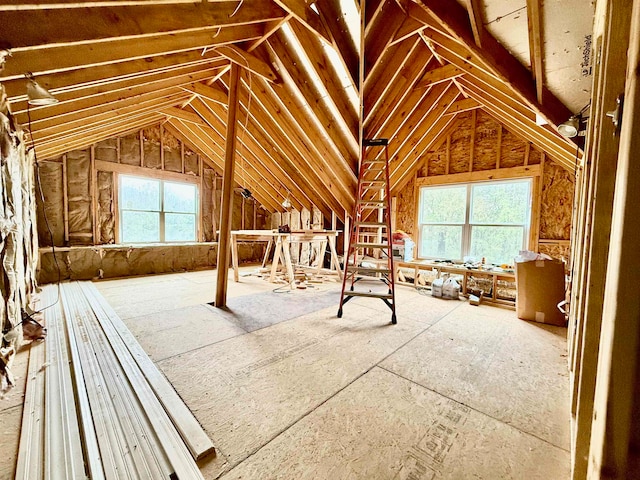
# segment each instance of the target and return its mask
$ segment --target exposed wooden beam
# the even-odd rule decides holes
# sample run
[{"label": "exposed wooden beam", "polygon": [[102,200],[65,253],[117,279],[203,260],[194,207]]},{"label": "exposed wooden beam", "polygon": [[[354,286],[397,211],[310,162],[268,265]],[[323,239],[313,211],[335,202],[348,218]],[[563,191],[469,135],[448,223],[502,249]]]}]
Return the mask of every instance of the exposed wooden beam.
[{"label": "exposed wooden beam", "polygon": [[279,32],[270,38],[266,45],[270,46],[270,53],[272,60],[276,62],[283,78],[286,89],[299,99],[299,107],[304,108],[305,102],[309,107],[310,113],[315,119],[318,125],[314,130],[321,128],[328,141],[336,150],[343,161],[351,165],[359,155],[357,141],[348,129],[339,128],[339,124],[333,114],[322,101],[322,95],[308,80],[308,75],[301,64],[295,59],[296,54],[288,44],[283,32]]},{"label": "exposed wooden beam", "polygon": [[445,175],[437,175],[426,177],[418,177],[417,182],[417,186],[423,186],[458,183],[465,183],[477,181],[495,180],[509,178],[529,177],[540,176],[541,172],[539,165],[524,166],[505,168],[481,171],[467,172]]},{"label": "exposed wooden beam", "polygon": [[543,58],[542,31],[542,25],[541,8],[540,0],[526,0],[527,8],[528,28],[530,55],[530,60],[532,72],[535,80],[537,100],[541,105],[543,102],[543,89],[544,81]]},{"label": "exposed wooden beam", "polygon": [[424,88],[459,77],[464,74],[464,71],[452,64],[448,64],[441,67],[426,71],[415,87],[417,89]]},{"label": "exposed wooden beam", "polygon": [[305,51],[307,57],[320,81],[326,88],[330,98],[342,117],[346,126],[349,128],[354,138],[357,137],[358,123],[357,112],[348,95],[341,81],[326,55],[321,41],[318,37],[313,35],[297,21],[293,20],[289,24],[295,36]]},{"label": "exposed wooden beam", "polygon": [[[252,132],[253,128],[249,128],[249,122],[245,121],[246,129],[241,118],[243,114],[239,112],[240,121],[239,126],[243,129],[239,136],[240,145],[238,147],[239,153],[244,153],[245,161],[239,165],[248,174],[258,179],[259,183],[267,185],[273,190],[275,201],[279,211],[281,202],[287,197],[287,189],[292,192],[294,206],[297,210],[304,206],[309,209],[311,202],[295,183],[285,186],[275,174],[281,172],[281,166],[271,158],[268,152],[274,147],[270,144],[262,145],[256,142]],[[221,134],[224,129],[224,118],[227,112],[223,107],[213,102],[207,102],[198,99],[190,105],[206,122],[212,129]],[[296,199],[303,198],[306,202],[302,203]]]},{"label": "exposed wooden beam", "polygon": [[508,50],[486,31],[482,35],[482,49],[477,46],[473,37],[473,33],[469,24],[466,9],[455,0],[418,0],[419,4],[438,20],[444,28],[455,33],[456,37],[465,44],[473,54],[492,67],[496,75],[504,82],[512,88],[514,92],[529,104],[537,113],[543,117],[552,125],[556,126],[563,122],[571,115],[571,111],[556,97],[549,91],[543,88],[544,106],[537,101],[536,89],[529,72]]},{"label": "exposed wooden beam", "polygon": [[182,88],[193,93],[201,97],[203,97],[226,107],[228,104],[228,97],[227,93],[218,88],[216,88],[201,82],[200,82],[187,85]]},{"label": "exposed wooden beam", "polygon": [[475,43],[478,47],[482,47],[482,39],[485,31],[483,26],[482,13],[480,5],[479,0],[465,0],[466,6],[468,13],[471,27]]},{"label": "exposed wooden beam", "polygon": [[235,25],[243,25],[259,23],[280,18],[285,15],[282,9],[269,0],[251,0],[235,12],[237,6],[236,2],[212,3],[201,2],[188,4],[143,6],[141,5],[59,10],[46,9],[30,11],[28,23],[24,21],[24,13],[17,11],[1,12],[0,17],[3,27],[0,31],[0,41],[8,44],[12,50],[32,48],[55,43],[78,43],[122,37],[138,37],[138,41],[160,33],[195,33],[199,29],[207,29]]},{"label": "exposed wooden beam", "polygon": [[215,306],[222,309],[226,306],[227,294],[228,273],[230,250],[230,236],[233,204],[232,199],[234,176],[236,145],[237,137],[236,138],[238,101],[237,97],[239,84],[240,67],[234,63],[231,67],[229,91],[229,102],[227,112],[227,126],[225,148],[225,158],[223,178],[223,187],[221,213],[220,235],[218,241],[217,276]]},{"label": "exposed wooden beam", "polygon": [[274,0],[276,4],[283,8],[287,12],[293,15],[295,18],[316,35],[323,39],[330,44],[331,40],[319,15],[303,0]]},{"label": "exposed wooden beam", "polygon": [[225,45],[216,48],[215,50],[220,54],[232,62],[240,66],[272,83],[281,83],[282,79],[274,72],[273,67],[256,56],[233,45]]},{"label": "exposed wooden beam", "polygon": [[392,40],[389,44],[390,47],[406,39],[414,36],[425,28],[427,28],[425,24],[416,20],[412,17],[406,16],[402,24],[399,29],[395,32]]},{"label": "exposed wooden beam", "polygon": [[62,121],[38,130],[32,129],[31,133],[37,144],[42,145],[63,142],[71,135],[81,135],[83,131],[88,134],[95,130],[104,128],[124,117],[156,113],[165,108],[177,105],[185,98],[185,93],[175,89],[173,92],[167,92],[163,95],[143,96],[130,101],[119,102],[111,105],[107,109],[100,108],[87,112],[83,115],[69,117]]},{"label": "exposed wooden beam", "polygon": [[203,120],[198,115],[188,111],[179,108],[173,107],[168,108],[164,109],[160,112],[171,118],[176,118],[186,122],[194,123],[200,125],[204,124]]},{"label": "exposed wooden beam", "polygon": [[[178,138],[187,144],[199,154],[205,158],[206,163],[218,172],[224,172],[224,131],[222,134],[205,125],[190,124],[177,119],[171,119],[168,123],[164,124],[165,128]],[[273,189],[269,186],[260,181],[253,170],[247,174],[243,168],[234,170],[234,187],[238,185],[251,191],[252,195],[269,211],[275,211],[280,202],[272,195]],[[246,166],[246,162],[237,162],[236,167]]]},{"label": "exposed wooden beam", "polygon": [[[207,65],[188,65],[171,70],[164,70],[149,72],[139,76],[121,78],[109,83],[89,84],[72,90],[58,91],[52,92],[60,102],[52,106],[35,108],[31,105],[31,115],[34,125],[42,118],[49,118],[63,111],[76,111],[96,103],[103,103],[142,93],[157,91],[162,89],[180,85],[196,79],[205,79],[214,76],[219,69],[217,66],[211,67]],[[27,109],[27,103],[26,98],[12,103],[14,114],[23,116]]]},{"label": "exposed wooden beam", "polygon": [[[150,74],[173,71],[183,68],[198,65],[203,67],[222,66],[227,64],[226,59],[220,59],[215,57],[212,52],[202,56],[200,51],[191,51],[174,54],[150,57],[135,60],[97,66],[87,69],[79,69],[61,72],[38,75],[37,82],[56,96],[60,93],[85,88],[91,86],[110,85],[128,78],[139,78]],[[24,77],[2,82],[8,97],[12,102],[26,99],[26,81]]]},{"label": "exposed wooden beam", "polygon": [[201,54],[205,48],[260,38],[263,33],[263,26],[258,24],[220,28],[212,28],[180,35],[162,34],[146,37],[144,41],[134,38],[126,38],[106,39],[97,43],[66,45],[53,45],[31,50],[14,50],[0,75],[0,81],[24,77],[25,72],[31,72],[38,76],[47,73],[55,73],[64,71],[110,64],[137,59],[145,61],[150,57],[194,50]]},{"label": "exposed wooden beam", "polygon": [[474,110],[481,107],[481,104],[473,98],[466,98],[452,103],[449,107],[444,114],[447,115],[455,115],[459,113]]},{"label": "exposed wooden beam", "polygon": [[342,13],[342,8],[340,4],[340,0],[324,0],[316,3],[321,15],[323,21],[331,39],[331,43],[339,55],[346,69],[349,73],[354,86],[357,91],[358,79],[358,66],[359,60],[358,53],[355,41],[351,36],[347,25],[345,16]]}]

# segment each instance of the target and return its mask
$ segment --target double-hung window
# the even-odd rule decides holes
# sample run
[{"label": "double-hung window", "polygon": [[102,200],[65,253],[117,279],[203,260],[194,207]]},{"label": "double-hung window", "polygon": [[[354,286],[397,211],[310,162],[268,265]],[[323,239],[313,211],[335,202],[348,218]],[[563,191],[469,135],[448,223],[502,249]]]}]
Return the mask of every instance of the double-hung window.
[{"label": "double-hung window", "polygon": [[198,199],[198,190],[195,184],[124,175],[119,176],[119,221],[120,241],[124,243],[183,242],[196,241],[197,237]]},{"label": "double-hung window", "polygon": [[430,186],[421,188],[419,210],[419,257],[460,260],[467,256],[477,259],[485,258],[487,262],[496,264],[511,263],[519,250],[526,249],[530,225],[531,197],[531,179],[520,179],[518,180],[483,182],[445,186]]}]

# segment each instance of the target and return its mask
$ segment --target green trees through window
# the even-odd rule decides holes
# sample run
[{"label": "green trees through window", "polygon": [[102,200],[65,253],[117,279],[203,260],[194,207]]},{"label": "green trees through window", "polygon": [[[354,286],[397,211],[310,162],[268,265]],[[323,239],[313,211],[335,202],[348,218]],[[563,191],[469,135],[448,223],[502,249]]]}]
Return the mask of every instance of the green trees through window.
[{"label": "green trees through window", "polygon": [[510,264],[521,249],[525,248],[529,228],[531,204],[531,179],[509,181],[487,182],[449,186],[422,187],[420,195],[419,216],[420,229],[419,256],[423,258],[434,258],[454,260],[461,260],[466,256],[471,256],[479,260],[483,257],[490,263],[500,264],[505,263]]},{"label": "green trees through window", "polygon": [[144,243],[196,241],[197,235],[198,190],[196,185],[192,184],[121,175],[119,186],[119,201],[120,241],[124,243]]}]

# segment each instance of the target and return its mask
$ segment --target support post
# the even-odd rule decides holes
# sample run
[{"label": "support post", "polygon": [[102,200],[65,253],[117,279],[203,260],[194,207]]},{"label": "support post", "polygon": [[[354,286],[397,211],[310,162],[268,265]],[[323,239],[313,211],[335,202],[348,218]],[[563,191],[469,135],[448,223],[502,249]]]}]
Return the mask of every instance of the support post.
[{"label": "support post", "polygon": [[226,306],[228,275],[232,210],[233,204],[232,199],[234,176],[236,141],[236,118],[238,103],[239,65],[231,63],[229,91],[225,152],[225,162],[223,176],[223,189],[222,196],[220,233],[218,241],[217,270],[217,277],[215,306],[222,309]]}]

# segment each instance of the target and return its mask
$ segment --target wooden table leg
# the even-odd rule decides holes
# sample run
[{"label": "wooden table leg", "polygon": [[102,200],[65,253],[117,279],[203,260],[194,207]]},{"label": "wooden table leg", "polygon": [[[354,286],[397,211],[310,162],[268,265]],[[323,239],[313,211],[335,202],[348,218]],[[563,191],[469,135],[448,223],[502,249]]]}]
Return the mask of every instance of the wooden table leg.
[{"label": "wooden table leg", "polygon": [[273,240],[269,240],[267,244],[266,250],[264,256],[262,263],[262,268],[264,268],[266,264],[270,250],[273,244]]},{"label": "wooden table leg", "polygon": [[294,288],[294,271],[292,265],[290,253],[290,243],[288,237],[284,237],[282,240],[283,257],[284,261],[284,265],[287,271],[289,284],[292,289]]},{"label": "wooden table leg", "polygon": [[[342,280],[342,276],[343,274],[341,270],[335,244],[336,242],[336,236],[329,236],[328,238],[331,255],[331,265],[334,266],[338,273],[340,280]],[[346,266],[346,261],[345,264]]]},{"label": "wooden table leg", "polygon": [[282,249],[282,239],[278,236],[276,240],[274,248],[274,252],[270,276],[269,281],[271,282],[275,282],[275,277],[280,259],[280,253]]},{"label": "wooden table leg", "polygon": [[231,237],[231,248],[232,264],[234,272],[234,281],[239,283],[238,260],[237,241],[237,237],[232,234]]}]

